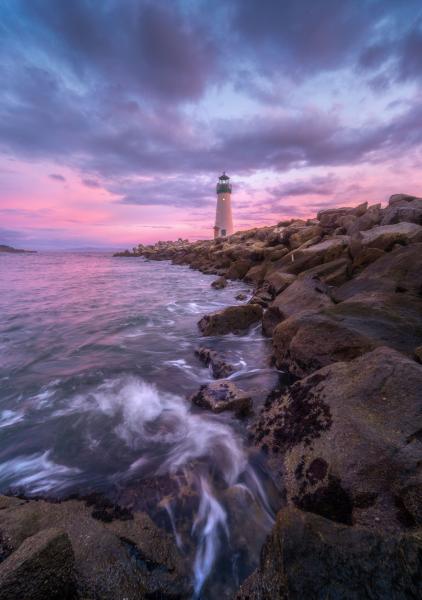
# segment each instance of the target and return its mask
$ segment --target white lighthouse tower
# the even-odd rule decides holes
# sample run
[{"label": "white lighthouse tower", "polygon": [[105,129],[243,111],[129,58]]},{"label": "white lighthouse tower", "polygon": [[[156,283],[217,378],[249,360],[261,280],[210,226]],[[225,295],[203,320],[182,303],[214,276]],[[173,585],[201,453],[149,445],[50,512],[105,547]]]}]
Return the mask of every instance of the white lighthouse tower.
[{"label": "white lighthouse tower", "polygon": [[217,197],[216,217],[214,229],[214,238],[225,237],[233,234],[233,225],[231,205],[231,192],[232,190],[229,178],[224,171],[220,177],[216,187]]}]

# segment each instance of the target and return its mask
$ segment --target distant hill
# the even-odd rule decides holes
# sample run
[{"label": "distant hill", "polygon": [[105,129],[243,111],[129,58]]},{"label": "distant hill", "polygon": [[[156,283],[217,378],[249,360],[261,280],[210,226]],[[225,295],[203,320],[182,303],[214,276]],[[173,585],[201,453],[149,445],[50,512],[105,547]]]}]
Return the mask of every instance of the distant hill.
[{"label": "distant hill", "polygon": [[36,251],[32,250],[17,249],[7,245],[4,245],[0,244],[0,253],[36,253]]}]

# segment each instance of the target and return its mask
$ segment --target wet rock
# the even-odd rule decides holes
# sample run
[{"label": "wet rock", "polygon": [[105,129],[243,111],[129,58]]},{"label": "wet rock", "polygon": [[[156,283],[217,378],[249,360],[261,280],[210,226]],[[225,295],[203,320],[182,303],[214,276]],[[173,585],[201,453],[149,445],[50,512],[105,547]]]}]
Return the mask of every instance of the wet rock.
[{"label": "wet rock", "polygon": [[197,406],[208,409],[215,413],[219,413],[225,411],[232,411],[238,416],[246,416],[251,410],[252,406],[252,402],[251,398],[248,394],[241,390],[234,384],[228,381],[217,381],[200,387],[199,391],[191,396],[190,401]]},{"label": "wet rock", "polygon": [[413,600],[421,596],[422,560],[422,542],[420,534],[403,534],[387,537],[363,528],[356,528],[338,524],[316,515],[305,513],[293,508],[287,508],[279,512],[275,526],[263,549],[259,568],[243,585],[235,597],[236,600],[316,600],[320,599],[381,600],[388,598]]},{"label": "wet rock", "polygon": [[422,243],[399,248],[390,253],[384,255],[381,251],[374,249],[366,249],[372,251],[381,252],[381,255],[358,275],[331,292],[335,302],[341,302],[350,298],[359,293],[366,292],[378,292],[383,291],[421,295],[422,291]]},{"label": "wet rock", "polygon": [[[0,496],[0,529],[13,549],[18,549],[24,541],[47,529],[59,527],[70,539],[75,559],[75,578],[78,597],[108,600],[125,597],[129,600],[136,600],[143,597],[155,597],[170,598],[174,597],[187,598],[191,597],[191,588],[188,576],[188,565],[184,563],[171,537],[157,527],[145,513],[136,512],[130,520],[113,519],[110,523],[91,517],[93,508],[83,501],[74,500],[52,503],[41,500],[23,500]],[[51,596],[45,595],[43,599]]]},{"label": "wet rock", "polygon": [[240,291],[235,297],[236,300],[243,301],[247,299],[248,295]]},{"label": "wet rock", "polygon": [[50,528],[39,532],[25,539],[19,547],[4,561],[0,565],[0,600],[43,600],[47,598],[53,600],[70,600],[76,598],[74,571],[74,555],[69,538],[65,532],[56,528]]},{"label": "wet rock", "polygon": [[404,528],[397,510],[396,499],[419,480],[420,458],[420,441],[417,436],[422,429],[422,408],[420,400],[422,385],[422,365],[389,348],[381,347],[352,361],[332,364],[293,384],[289,390],[264,411],[256,428],[256,441],[267,448],[273,468],[277,470],[285,486],[288,500],[300,508],[343,523],[357,523],[385,531],[395,531]]},{"label": "wet rock", "polygon": [[287,369],[294,375],[302,377],[317,369],[337,361],[351,360],[379,346],[387,345],[409,356],[413,356],[414,348],[422,343],[422,299],[408,294],[381,292],[358,293],[345,301],[316,313],[300,314],[280,323],[273,332],[273,350],[277,366],[282,369]]},{"label": "wet rock", "polygon": [[225,277],[223,276],[224,277],[220,277],[212,282],[211,285],[214,289],[222,289],[226,287],[227,285],[227,281]]},{"label": "wet rock", "polygon": [[221,335],[229,333],[238,333],[247,329],[253,324],[259,321],[262,317],[262,306],[255,304],[244,304],[246,305],[232,306],[225,309],[204,316],[198,323],[199,328],[202,334],[206,336],[215,335]]},{"label": "wet rock", "polygon": [[402,222],[408,222],[422,225],[422,198],[419,198],[404,194],[397,194],[390,197],[389,206],[385,209],[381,223],[381,225],[387,225]]},{"label": "wet rock", "polygon": [[396,224],[380,226],[360,233],[362,246],[364,248],[377,248],[381,250],[388,251],[392,249],[394,245],[398,243],[404,245],[412,243],[422,242],[422,226],[412,223],[401,222]]},{"label": "wet rock", "polygon": [[206,366],[210,367],[214,378],[224,378],[230,376],[234,371],[234,367],[227,362],[219,353],[214,350],[204,347],[200,347],[195,350],[196,355]]}]

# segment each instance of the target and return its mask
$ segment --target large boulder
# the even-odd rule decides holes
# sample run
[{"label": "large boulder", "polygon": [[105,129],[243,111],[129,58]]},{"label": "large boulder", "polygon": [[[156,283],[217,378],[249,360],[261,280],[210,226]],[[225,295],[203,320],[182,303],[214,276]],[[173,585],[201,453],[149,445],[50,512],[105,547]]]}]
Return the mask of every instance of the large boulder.
[{"label": "large boulder", "polygon": [[395,531],[409,524],[415,525],[420,515],[420,506],[414,501],[422,488],[420,433],[422,429],[422,365],[389,348],[381,347],[350,362],[339,362],[326,367],[295,383],[263,412],[256,428],[256,440],[269,454],[270,464],[285,487],[288,501],[303,509],[346,524],[358,523],[384,531]]},{"label": "large boulder", "polygon": [[[172,537],[157,527],[145,513],[137,512],[133,514],[100,498],[83,501],[71,500],[54,503],[38,500],[24,500],[0,496],[0,531],[14,552],[2,565],[7,574],[11,569],[7,568],[7,562],[23,547],[26,556],[30,556],[33,543],[33,536],[40,535],[40,540],[52,539],[51,543],[47,544],[48,560],[34,577],[35,583],[42,580],[45,566],[46,586],[50,577],[47,562],[51,562],[51,568],[57,570],[57,576],[62,576],[61,562],[64,570],[69,568],[71,559],[65,536],[59,534],[50,536],[45,530],[60,528],[70,539],[75,559],[75,575],[78,598],[95,598],[99,600],[113,600],[124,597],[130,600],[142,598],[189,598],[192,594],[187,565],[181,556]],[[28,593],[16,597],[20,600],[28,598],[47,599],[54,595],[32,596]],[[5,596],[3,600],[11,600],[15,596]],[[64,595],[58,598],[68,598]]]},{"label": "large boulder", "polygon": [[291,249],[297,249],[306,242],[314,238],[320,237],[322,234],[322,228],[318,225],[313,225],[311,226],[306,226],[298,228],[295,232],[290,235],[289,240],[289,245]]},{"label": "large boulder", "polygon": [[300,273],[299,279],[307,278],[311,277],[316,278],[326,285],[333,286],[337,286],[350,279],[352,262],[349,258],[343,257],[322,264],[307,270]]},{"label": "large boulder", "polygon": [[368,209],[364,213],[357,217],[352,221],[348,223],[346,227],[346,231],[348,235],[353,235],[361,231],[365,231],[370,229],[379,224],[380,224],[382,217],[382,213],[381,204],[376,204],[368,207]]},{"label": "large boulder", "polygon": [[414,600],[421,597],[422,565],[422,538],[419,532],[386,537],[362,528],[349,527],[293,508],[286,508],[278,513],[276,523],[262,551],[260,565],[256,572],[245,581],[234,600],[387,600]]},{"label": "large boulder", "polygon": [[329,295],[330,290],[328,286],[315,277],[310,276],[306,277],[300,277],[274,299],[263,317],[263,327],[266,335],[270,335],[276,323],[284,320],[293,315],[297,315],[304,312],[315,311],[327,307],[332,306],[333,302]]},{"label": "large boulder", "polygon": [[47,598],[53,600],[71,600],[76,599],[74,569],[74,555],[68,535],[63,531],[57,528],[48,528],[25,539],[18,549],[0,564],[0,600],[43,600]]},{"label": "large boulder", "polygon": [[407,294],[380,291],[357,294],[345,301],[316,313],[307,313],[293,316],[277,325],[273,334],[273,349],[277,367],[287,369],[294,375],[302,377],[324,366],[337,361],[351,360],[378,346],[387,345],[410,356],[414,355],[414,349],[422,344],[422,298]]},{"label": "large boulder", "polygon": [[375,262],[368,266],[357,276],[332,291],[332,296],[336,302],[344,301],[359,293],[366,292],[378,292],[383,291],[390,292],[409,293],[422,296],[422,243],[401,247],[385,255],[382,251],[372,249],[380,253]]},{"label": "large boulder", "polygon": [[252,261],[244,258],[240,258],[231,263],[226,273],[226,277],[231,280],[242,279],[246,274],[252,265]]},{"label": "large boulder", "polygon": [[303,246],[296,250],[292,251],[281,259],[273,263],[273,267],[268,272],[268,276],[273,272],[279,270],[287,273],[296,274],[321,264],[326,263],[339,258],[343,256],[347,256],[349,240],[349,236],[337,236],[303,248]]},{"label": "large boulder", "polygon": [[280,271],[274,271],[269,275],[265,277],[265,281],[269,284],[270,288],[273,292],[276,295],[280,293],[296,280],[296,276],[295,275],[287,273]]},{"label": "large boulder", "polygon": [[322,228],[326,230],[330,231],[347,226],[357,218],[363,215],[367,209],[367,201],[354,208],[346,207],[329,209],[325,209],[318,212],[317,218]]},{"label": "large boulder", "polygon": [[201,386],[199,390],[190,397],[190,401],[197,406],[210,410],[215,413],[219,413],[225,411],[232,411],[238,416],[244,416],[248,414],[252,407],[252,400],[249,394],[239,389],[234,383],[225,380],[221,380]]},{"label": "large boulder", "polygon": [[422,226],[415,223],[400,222],[396,224],[380,226],[360,233],[360,239],[363,248],[377,248],[381,250],[388,251],[392,249],[397,244],[407,245],[411,243],[422,242]]},{"label": "large boulder", "polygon": [[376,343],[367,336],[344,325],[338,321],[331,319],[323,313],[312,312],[293,316],[288,319],[277,324],[272,334],[273,348],[273,354],[276,366],[281,370],[285,370],[297,377],[303,377],[322,367],[337,361],[346,360],[351,360],[376,347]]},{"label": "large boulder", "polygon": [[384,211],[383,217],[381,223],[383,225],[387,225],[402,222],[410,222],[422,225],[422,198],[420,198],[404,194],[397,194],[390,197],[388,206]]},{"label": "large boulder", "polygon": [[261,306],[257,304],[244,304],[246,305],[231,306],[219,311],[206,315],[198,322],[198,326],[201,332],[204,336],[219,335],[223,335],[229,333],[238,333],[248,328],[253,324],[261,320],[263,310]]}]

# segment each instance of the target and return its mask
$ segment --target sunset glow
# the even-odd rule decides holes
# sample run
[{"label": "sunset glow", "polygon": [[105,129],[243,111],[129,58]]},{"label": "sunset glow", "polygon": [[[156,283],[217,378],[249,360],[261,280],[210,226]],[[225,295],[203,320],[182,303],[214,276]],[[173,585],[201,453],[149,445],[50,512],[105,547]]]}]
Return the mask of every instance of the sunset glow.
[{"label": "sunset glow", "polygon": [[223,168],[232,176],[234,229],[270,224],[287,217],[312,217],[320,207],[385,202],[391,194],[403,192],[421,196],[422,138],[421,120],[422,26],[419,1],[396,3],[378,0],[341,3],[334,0],[321,0],[309,8],[309,2],[198,1],[154,2],[129,0],[98,3],[94,11],[84,0],[70,2],[7,0],[1,4],[0,179],[0,243],[36,248],[119,247],[165,239],[211,237],[215,207],[215,183]]}]

